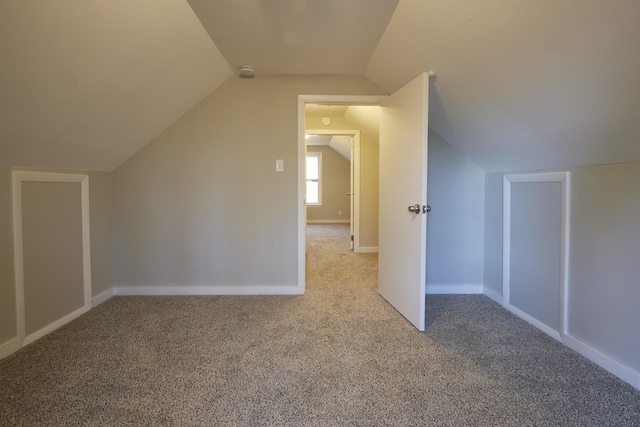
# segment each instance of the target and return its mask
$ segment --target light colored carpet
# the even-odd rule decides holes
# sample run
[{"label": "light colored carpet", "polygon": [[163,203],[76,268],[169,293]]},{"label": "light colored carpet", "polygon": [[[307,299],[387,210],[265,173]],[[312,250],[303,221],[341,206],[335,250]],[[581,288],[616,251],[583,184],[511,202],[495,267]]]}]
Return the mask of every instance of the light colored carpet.
[{"label": "light colored carpet", "polygon": [[640,393],[516,317],[484,296],[427,296],[427,333],[419,333],[376,294],[377,255],[355,254],[348,250],[348,227],[315,225],[308,227],[307,294],[293,297],[116,297],[55,332],[0,362],[0,425],[98,425],[201,426],[320,425],[547,426],[640,426]]}]

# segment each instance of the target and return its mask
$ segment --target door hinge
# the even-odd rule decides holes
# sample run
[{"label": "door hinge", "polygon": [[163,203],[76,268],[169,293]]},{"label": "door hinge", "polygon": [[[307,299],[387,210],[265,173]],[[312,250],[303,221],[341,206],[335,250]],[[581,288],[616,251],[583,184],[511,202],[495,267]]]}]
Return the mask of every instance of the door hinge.
[{"label": "door hinge", "polygon": [[351,235],[350,238],[350,239],[353,243],[354,239],[354,235]]}]

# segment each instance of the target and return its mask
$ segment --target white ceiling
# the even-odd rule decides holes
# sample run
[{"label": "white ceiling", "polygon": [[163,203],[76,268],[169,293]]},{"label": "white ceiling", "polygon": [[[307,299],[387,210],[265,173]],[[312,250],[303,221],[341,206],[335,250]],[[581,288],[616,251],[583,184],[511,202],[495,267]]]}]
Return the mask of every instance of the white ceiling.
[{"label": "white ceiling", "polygon": [[363,74],[397,4],[398,0],[251,0],[221,1],[199,0],[187,0],[216,45],[232,67],[237,70],[240,65],[253,65],[258,74]]},{"label": "white ceiling", "polygon": [[334,150],[340,155],[348,161],[351,161],[351,136],[345,135],[308,135],[305,143],[309,146],[328,146]]},{"label": "white ceiling", "polygon": [[[260,74],[363,74],[386,91],[391,93],[420,73],[432,69],[438,74],[431,84],[430,128],[486,171],[527,170],[640,160],[640,48],[640,0],[561,0],[326,0],[188,0],[120,0],[98,1],[54,0],[0,1],[0,166],[110,171],[160,133],[233,74],[239,64],[252,64]],[[328,111],[317,115],[341,114]]]},{"label": "white ceiling", "polygon": [[331,141],[332,137],[332,135],[306,135],[306,145],[312,146],[316,146],[329,145]]}]

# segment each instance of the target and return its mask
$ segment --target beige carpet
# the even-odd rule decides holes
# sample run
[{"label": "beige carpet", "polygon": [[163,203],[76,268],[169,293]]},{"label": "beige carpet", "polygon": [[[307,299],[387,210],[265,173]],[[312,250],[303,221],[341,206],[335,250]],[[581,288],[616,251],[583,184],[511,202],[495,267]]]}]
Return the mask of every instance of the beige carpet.
[{"label": "beige carpet", "polygon": [[307,257],[308,291],[301,297],[115,297],[75,321],[0,362],[0,425],[208,426],[213,425],[261,426],[403,425],[464,426],[568,426],[640,426],[640,393],[514,316],[483,296],[428,296],[427,301],[427,332],[419,333],[376,294],[376,254],[354,254],[348,250],[348,228],[341,226],[310,225]]}]

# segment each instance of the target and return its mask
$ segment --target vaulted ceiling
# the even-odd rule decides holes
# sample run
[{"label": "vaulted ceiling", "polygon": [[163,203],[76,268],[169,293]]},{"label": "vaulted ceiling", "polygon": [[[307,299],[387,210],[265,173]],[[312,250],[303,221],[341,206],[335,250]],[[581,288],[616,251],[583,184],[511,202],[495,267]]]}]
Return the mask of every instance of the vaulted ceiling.
[{"label": "vaulted ceiling", "polygon": [[431,85],[430,127],[458,150],[487,171],[527,170],[640,160],[640,28],[640,2],[636,0],[482,0],[353,0],[327,1],[305,0],[108,0],[7,0],[0,3],[0,166],[98,170],[111,171],[226,80],[239,65],[251,64],[259,74],[363,74],[390,94],[423,71],[434,70],[437,74]]}]

